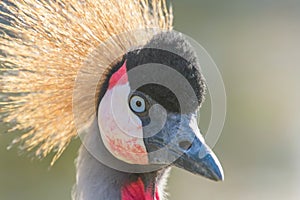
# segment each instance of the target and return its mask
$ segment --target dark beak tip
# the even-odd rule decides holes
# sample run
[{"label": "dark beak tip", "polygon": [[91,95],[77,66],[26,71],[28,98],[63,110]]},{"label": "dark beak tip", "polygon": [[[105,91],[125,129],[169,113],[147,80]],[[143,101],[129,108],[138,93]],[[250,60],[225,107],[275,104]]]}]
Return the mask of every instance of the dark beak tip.
[{"label": "dark beak tip", "polygon": [[207,173],[203,176],[214,181],[224,181],[224,174],[223,169],[219,161],[214,154],[210,154],[206,156],[202,162],[204,165],[204,167],[207,171]]},{"label": "dark beak tip", "polygon": [[220,181],[223,182],[225,180],[223,170],[222,171],[220,174],[220,176],[219,174],[216,181]]},{"label": "dark beak tip", "polygon": [[224,181],[224,177],[223,172],[217,171],[219,172],[213,171],[215,172],[210,171],[201,175],[203,176],[203,177],[213,181],[220,182]]},{"label": "dark beak tip", "polygon": [[211,176],[212,177],[207,177],[210,179],[214,181],[219,182],[224,181],[224,177],[223,173],[219,172],[221,173],[216,173]]}]

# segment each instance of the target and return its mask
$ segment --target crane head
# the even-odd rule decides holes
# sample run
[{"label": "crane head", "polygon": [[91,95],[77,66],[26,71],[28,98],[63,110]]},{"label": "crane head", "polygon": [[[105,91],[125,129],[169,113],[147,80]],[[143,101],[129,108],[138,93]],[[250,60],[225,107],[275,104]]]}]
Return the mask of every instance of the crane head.
[{"label": "crane head", "polygon": [[[198,174],[213,180],[223,180],[224,176],[221,165],[213,152],[204,141],[197,124],[197,113],[205,95],[205,84],[199,68],[196,56],[193,50],[181,35],[169,32],[156,35],[147,45],[131,51],[124,55],[121,60],[112,67],[100,89],[100,93],[97,117],[98,125],[103,143],[107,150],[116,158],[129,164],[146,165],[173,165],[193,173]],[[167,45],[179,50],[186,56],[184,58],[172,52],[150,46],[154,43]]]}]

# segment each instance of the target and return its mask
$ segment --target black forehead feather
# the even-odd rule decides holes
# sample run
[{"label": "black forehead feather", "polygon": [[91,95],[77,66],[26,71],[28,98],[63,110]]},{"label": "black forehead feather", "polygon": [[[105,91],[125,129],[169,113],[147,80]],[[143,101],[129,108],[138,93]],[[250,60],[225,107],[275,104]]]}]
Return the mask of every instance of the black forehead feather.
[{"label": "black forehead feather", "polygon": [[[196,101],[190,98],[190,94],[186,93],[186,89],[184,85],[177,81],[177,86],[178,91],[181,91],[181,95],[185,95],[186,103],[191,105],[191,110],[193,110],[201,104],[204,98],[205,92],[205,85],[203,77],[200,72],[199,65],[196,55],[192,47],[180,33],[172,32],[165,32],[157,35],[146,45],[139,49],[129,52],[125,57],[128,71],[135,67],[139,66],[139,65],[155,63],[164,65],[176,70],[182,75],[183,75],[195,92],[197,99]],[[170,111],[178,112],[178,101],[174,93],[168,89],[168,88],[153,84],[148,84],[139,89],[146,93],[157,101]],[[174,49],[175,53],[162,49]],[[136,78],[129,76],[129,84],[131,78]],[[147,77],[147,74],[143,75]]]},{"label": "black forehead feather", "polygon": [[[200,72],[199,65],[196,54],[191,46],[180,33],[172,32],[165,32],[155,35],[145,46],[134,49],[123,56],[122,60],[113,66],[107,76],[102,86],[99,99],[101,99],[107,89],[109,80],[112,74],[118,70],[126,60],[127,71],[144,64],[156,63],[171,67],[183,75],[192,87],[197,97],[196,101],[188,102],[192,101],[186,93],[186,104],[191,104],[191,110],[195,110],[203,101],[205,93],[205,86],[204,79]],[[167,110],[177,112],[179,103],[175,95],[172,91],[165,87],[153,84],[149,84],[139,88],[139,90],[148,95],[156,101],[164,106]],[[181,91],[181,95],[185,95],[185,89],[179,81],[176,87]],[[163,49],[173,49],[178,53],[176,54],[171,52]],[[129,72],[129,82],[136,77],[131,77]],[[154,47],[162,47],[160,48],[152,48]],[[143,74],[143,76],[147,76],[147,74]]]}]

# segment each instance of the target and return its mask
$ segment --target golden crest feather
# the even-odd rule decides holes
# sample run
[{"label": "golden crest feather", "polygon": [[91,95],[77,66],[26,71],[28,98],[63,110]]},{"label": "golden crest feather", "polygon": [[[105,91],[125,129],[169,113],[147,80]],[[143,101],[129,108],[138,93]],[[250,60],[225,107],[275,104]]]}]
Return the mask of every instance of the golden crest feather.
[{"label": "golden crest feather", "polygon": [[[6,97],[0,99],[0,110],[4,122],[16,121],[18,123],[10,130],[27,130],[13,142],[21,145],[23,150],[34,150],[36,156],[43,157],[52,151],[56,152],[52,164],[57,160],[69,143],[77,134],[74,122],[72,107],[72,98],[75,81],[78,72],[89,55],[103,42],[115,35],[139,29],[148,29],[155,28],[163,31],[172,29],[172,9],[167,7],[165,0],[120,0],[9,0],[0,2],[0,5],[7,11],[0,10],[0,16],[4,17],[8,23],[0,23],[0,71],[0,92]],[[108,48],[110,53],[125,53],[133,45],[141,45],[137,38],[132,34],[127,37],[115,38],[113,45]],[[103,61],[98,70],[104,70],[114,61],[109,58],[109,53],[102,53],[97,59]],[[153,36],[154,33],[150,31],[147,37]]]}]

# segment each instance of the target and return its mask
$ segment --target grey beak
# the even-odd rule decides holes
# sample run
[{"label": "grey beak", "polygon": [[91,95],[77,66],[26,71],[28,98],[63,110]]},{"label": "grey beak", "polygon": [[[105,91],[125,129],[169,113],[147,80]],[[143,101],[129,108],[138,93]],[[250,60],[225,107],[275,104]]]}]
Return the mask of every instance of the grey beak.
[{"label": "grey beak", "polygon": [[174,165],[180,168],[182,168],[192,173],[201,175],[212,180],[217,181],[224,180],[224,176],[222,167],[220,163],[215,155],[211,150],[205,143],[201,143],[199,139],[195,138],[190,148],[181,156],[174,162]]},{"label": "grey beak", "polygon": [[[201,175],[212,180],[219,181],[224,180],[224,176],[222,167],[216,156],[210,148],[205,142],[198,127],[196,114],[175,114],[173,113],[168,115],[164,128],[157,134],[152,137],[143,139],[149,151],[149,159],[152,164],[164,164],[171,163],[175,166],[183,169],[195,174]],[[159,151],[156,149],[164,149]]]},{"label": "grey beak", "polygon": [[[187,118],[183,122],[180,134],[189,136],[191,137],[185,137],[185,140],[178,141],[179,145],[179,148],[181,148],[183,153],[174,163],[175,166],[182,168],[192,173],[201,175],[212,180],[219,181],[224,180],[224,176],[222,167],[219,161],[216,156],[210,148],[205,142],[201,134],[197,124],[197,120],[196,115],[188,115],[183,117]],[[187,138],[193,137],[192,141]]]}]

